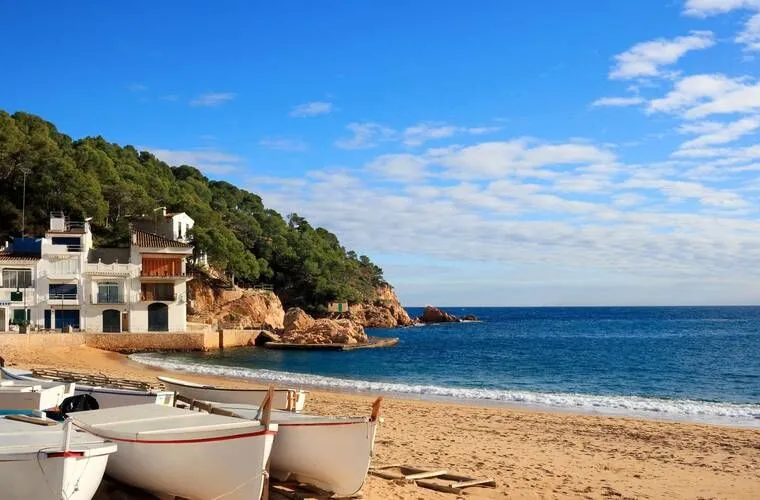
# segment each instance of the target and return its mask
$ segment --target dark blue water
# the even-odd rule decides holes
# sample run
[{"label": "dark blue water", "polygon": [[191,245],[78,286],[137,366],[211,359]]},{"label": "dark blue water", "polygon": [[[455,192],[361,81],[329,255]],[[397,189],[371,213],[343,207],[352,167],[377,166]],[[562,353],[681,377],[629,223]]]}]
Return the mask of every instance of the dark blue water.
[{"label": "dark blue water", "polygon": [[[415,394],[421,396],[444,396],[628,414],[657,414],[665,417],[729,421],[760,425],[760,307],[618,307],[610,308],[448,308],[455,315],[474,314],[483,322],[435,325],[391,330],[369,330],[370,335],[400,337],[401,343],[394,348],[336,352],[273,351],[262,349],[233,349],[220,352],[135,356],[143,362],[197,371],[258,378],[286,383]],[[410,314],[419,316],[421,309],[409,308]]]}]

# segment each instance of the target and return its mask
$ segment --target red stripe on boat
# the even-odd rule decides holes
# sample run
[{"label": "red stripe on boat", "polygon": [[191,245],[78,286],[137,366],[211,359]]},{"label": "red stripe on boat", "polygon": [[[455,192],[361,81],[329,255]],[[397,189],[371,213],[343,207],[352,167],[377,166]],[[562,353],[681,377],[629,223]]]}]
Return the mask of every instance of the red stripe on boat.
[{"label": "red stripe on boat", "polygon": [[85,427],[76,426],[95,435],[111,441],[148,444],[180,444],[201,443],[230,440],[242,438],[255,437],[265,435],[276,435],[277,432],[268,430],[251,433],[223,436],[208,438],[187,439],[179,440],[153,440],[131,439],[111,437],[96,432]]},{"label": "red stripe on boat", "polygon": [[52,452],[46,454],[48,458],[65,458],[80,457],[84,456],[84,452],[68,451],[62,452]]}]

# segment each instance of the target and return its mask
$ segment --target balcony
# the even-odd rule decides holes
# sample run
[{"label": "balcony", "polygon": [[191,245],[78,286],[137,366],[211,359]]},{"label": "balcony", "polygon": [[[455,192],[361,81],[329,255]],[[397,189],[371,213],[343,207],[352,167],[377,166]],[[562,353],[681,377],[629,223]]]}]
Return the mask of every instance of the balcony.
[{"label": "balcony", "polygon": [[127,276],[131,275],[131,264],[113,263],[114,264],[93,263],[87,263],[85,269],[85,274],[93,275],[112,276]]},{"label": "balcony", "polygon": [[76,244],[50,244],[45,246],[44,244],[43,253],[47,254],[56,255],[74,253],[82,252],[83,250],[82,245]]},{"label": "balcony", "polygon": [[172,293],[171,294],[155,293],[145,292],[141,294],[141,300],[144,302],[174,302],[176,299],[176,294]]},{"label": "balcony", "polygon": [[154,273],[148,273],[140,272],[140,280],[143,282],[175,282],[183,280],[189,277],[184,273],[168,273],[164,274]]},{"label": "balcony", "polygon": [[99,293],[97,294],[93,294],[91,298],[91,304],[97,305],[112,304],[124,304],[125,300],[124,296],[120,295],[104,294]]},{"label": "balcony", "polygon": [[56,305],[60,306],[73,305],[79,305],[80,300],[77,293],[49,293],[47,299],[48,305]]}]

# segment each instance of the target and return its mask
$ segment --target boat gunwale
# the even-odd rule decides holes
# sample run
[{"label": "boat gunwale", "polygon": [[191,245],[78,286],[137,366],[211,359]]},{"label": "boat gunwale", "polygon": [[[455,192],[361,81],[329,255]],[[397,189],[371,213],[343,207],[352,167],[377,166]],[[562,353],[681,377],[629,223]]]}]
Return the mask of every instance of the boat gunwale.
[{"label": "boat gunwale", "polygon": [[[229,388],[203,384],[198,384],[169,377],[158,376],[157,379],[164,383],[172,384],[188,388],[195,389],[212,390],[219,391],[242,392],[254,393],[259,392],[264,393],[268,392],[268,389],[238,388]],[[274,393],[283,392],[289,393],[292,392],[304,394],[309,392],[298,389],[274,389]]]},{"label": "boat gunwale", "polygon": [[276,435],[278,431],[271,428],[277,426],[277,424],[271,424],[268,428],[258,431],[247,433],[202,438],[180,439],[169,440],[129,438],[115,437],[109,436],[83,425],[78,424],[74,421],[73,425],[78,428],[101,438],[116,442],[136,443],[143,444],[189,444],[244,439],[254,437],[270,435]]}]

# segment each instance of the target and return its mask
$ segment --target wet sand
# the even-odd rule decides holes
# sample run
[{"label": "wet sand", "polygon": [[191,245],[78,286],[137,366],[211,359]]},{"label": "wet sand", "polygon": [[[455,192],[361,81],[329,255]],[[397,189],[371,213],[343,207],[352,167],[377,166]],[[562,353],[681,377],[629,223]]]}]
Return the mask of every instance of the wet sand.
[{"label": "wet sand", "polygon": [[[467,498],[675,498],[760,499],[760,430],[683,423],[473,406],[461,404],[386,398],[383,404],[383,424],[378,431],[374,464],[403,463],[496,479],[497,488],[469,488]],[[168,372],[129,361],[124,355],[81,347],[52,347],[46,350],[3,347],[0,353],[8,366],[58,368],[155,382],[155,376]],[[374,396],[312,391],[308,397],[305,412],[348,415],[368,414]],[[452,499],[456,496],[370,476],[363,490],[364,499]],[[233,387],[257,386],[244,381],[182,373],[181,378]]]}]

